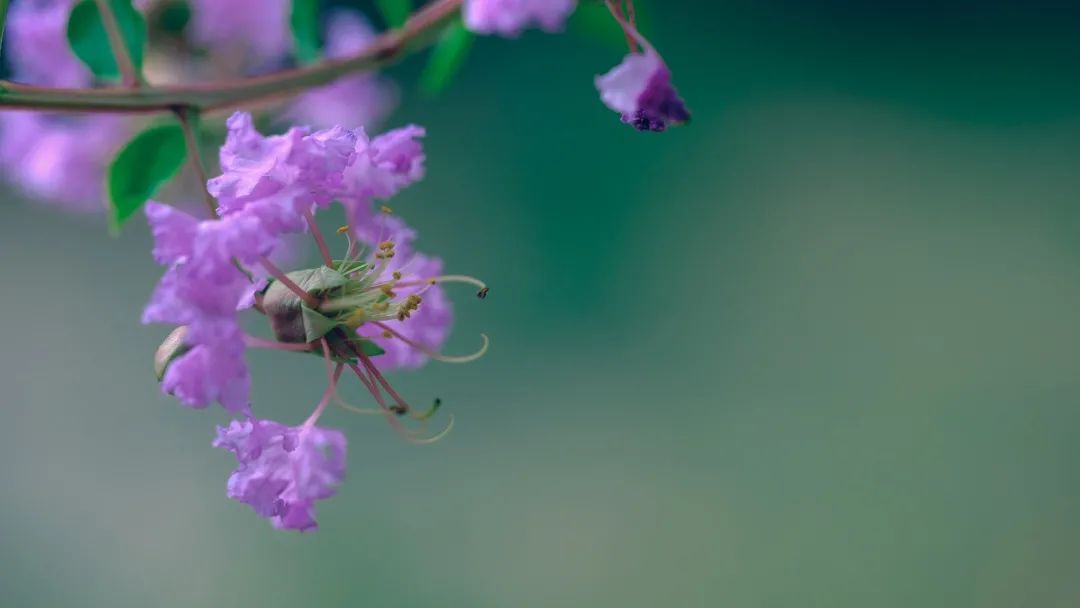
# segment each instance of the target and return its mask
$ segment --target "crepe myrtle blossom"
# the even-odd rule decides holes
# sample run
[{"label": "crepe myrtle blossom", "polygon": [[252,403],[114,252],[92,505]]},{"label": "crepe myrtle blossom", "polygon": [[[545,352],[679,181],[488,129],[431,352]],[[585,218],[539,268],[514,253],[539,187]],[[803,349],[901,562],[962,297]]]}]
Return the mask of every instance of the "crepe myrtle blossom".
[{"label": "crepe myrtle blossom", "polygon": [[[392,82],[373,73],[344,76],[330,84],[307,91],[290,104],[284,116],[294,123],[311,125],[316,128],[325,128],[336,124],[345,125],[374,125],[385,119],[393,110],[398,102],[398,91]],[[324,54],[330,58],[340,58],[360,52],[375,39],[375,31],[362,15],[349,11],[339,10],[332,13],[329,19]]]},{"label": "crepe myrtle blossom", "polygon": [[466,27],[473,32],[480,34],[496,34],[508,37],[516,37],[526,28],[534,26],[550,32],[562,31],[567,19],[576,7],[576,0],[465,0],[463,7],[463,16]]},{"label": "crepe myrtle blossom", "polygon": [[[215,401],[242,418],[219,430],[214,445],[233,451],[239,464],[228,482],[228,493],[280,528],[307,530],[315,528],[314,501],[330,497],[344,476],[345,437],[339,432],[314,426],[332,402],[350,410],[381,414],[410,442],[436,441],[452,426],[431,437],[405,427],[398,418],[406,415],[423,424],[439,407],[438,399],[426,412],[416,412],[382,374],[389,369],[418,366],[429,358],[450,362],[467,362],[484,355],[488,341],[475,354],[451,358],[438,352],[450,330],[451,314],[443,283],[473,283],[483,299],[488,287],[472,277],[441,274],[442,261],[413,251],[416,233],[384,207],[378,212],[348,214],[361,222],[342,228],[344,254],[334,257],[313,216],[333,199],[353,200],[345,206],[387,198],[421,176],[423,151],[414,137],[423,132],[414,126],[369,139],[362,131],[291,129],[283,135],[265,137],[252,129],[249,115],[236,114],[229,121],[230,135],[221,152],[223,174],[210,182],[219,197],[219,219],[201,220],[160,203],[149,203],[145,209],[154,237],[154,259],[168,267],[144,312],[143,322],[178,325],[157,351],[154,366],[163,389],[190,407],[203,408]],[[294,428],[255,417],[250,401],[250,376],[245,358],[246,348],[263,348],[322,357],[328,383],[311,416]],[[286,233],[310,231],[322,258],[321,266],[284,273],[268,260]],[[365,410],[343,403],[338,396],[338,383],[348,370],[372,396],[376,407]],[[240,327],[239,313],[250,308],[264,315],[273,339],[251,336]]]},{"label": "crepe myrtle blossom", "polygon": [[640,45],[642,50],[638,52],[633,48],[620,64],[605,74],[597,77],[595,81],[603,103],[613,110],[620,113],[621,120],[641,131],[662,132],[670,125],[683,123],[690,119],[690,114],[671,83],[671,72],[657,51],[636,29],[633,25],[625,20],[620,11],[612,10],[613,15],[623,28],[632,44]]}]

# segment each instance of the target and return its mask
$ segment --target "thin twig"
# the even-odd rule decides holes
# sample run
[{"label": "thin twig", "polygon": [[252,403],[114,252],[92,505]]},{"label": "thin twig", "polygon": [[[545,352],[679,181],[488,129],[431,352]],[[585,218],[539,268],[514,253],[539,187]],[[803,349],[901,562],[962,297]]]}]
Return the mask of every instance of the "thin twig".
[{"label": "thin twig", "polygon": [[357,54],[339,59],[329,59],[313,65],[230,82],[181,85],[145,86],[138,89],[109,88],[103,89],[57,89],[0,81],[0,107],[89,112],[123,112],[128,113],[168,111],[179,105],[204,111],[221,110],[262,101],[287,97],[307,88],[327,84],[346,74],[371,70],[398,61],[407,51],[418,50],[435,40],[439,28],[458,13],[463,0],[435,0],[414,13],[402,29],[383,33]]},{"label": "thin twig", "polygon": [[317,310],[321,303],[318,298],[304,290],[268,259],[265,256],[260,258],[259,262],[269,273],[273,277],[284,285],[297,296],[310,308]]},{"label": "thin twig", "polygon": [[198,123],[199,115],[197,110],[184,106],[176,106],[173,110],[181,125],[184,136],[190,163],[195,172],[200,184],[199,188],[205,202],[213,217],[218,217],[217,203],[207,188],[208,178],[199,143]]},{"label": "thin twig", "polygon": [[134,64],[130,51],[127,46],[115,15],[110,4],[109,0],[95,0],[107,36],[110,49],[121,73],[124,86],[132,89],[140,87],[141,78]]},{"label": "thin twig", "polygon": [[326,267],[334,269],[333,259],[326,242],[320,230],[310,209],[306,209],[304,215],[312,235],[316,243]]}]

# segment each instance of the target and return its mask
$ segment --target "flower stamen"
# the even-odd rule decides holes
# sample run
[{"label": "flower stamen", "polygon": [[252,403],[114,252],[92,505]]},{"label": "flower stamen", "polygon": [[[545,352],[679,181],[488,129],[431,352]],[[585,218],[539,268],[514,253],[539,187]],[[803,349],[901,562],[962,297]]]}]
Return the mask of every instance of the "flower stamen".
[{"label": "flower stamen", "polygon": [[372,323],[387,332],[389,332],[396,338],[435,360],[447,363],[467,363],[478,359],[484,355],[488,349],[490,341],[486,334],[480,333],[483,344],[477,351],[469,355],[455,356],[445,355],[434,351],[402,335],[385,324],[378,321],[372,321]]}]

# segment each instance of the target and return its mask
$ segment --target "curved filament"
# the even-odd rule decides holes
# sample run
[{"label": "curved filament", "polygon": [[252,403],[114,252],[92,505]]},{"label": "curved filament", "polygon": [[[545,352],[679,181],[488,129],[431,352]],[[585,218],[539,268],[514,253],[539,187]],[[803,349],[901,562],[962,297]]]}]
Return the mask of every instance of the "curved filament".
[{"label": "curved filament", "polygon": [[390,327],[383,323],[378,321],[372,321],[373,324],[388,332],[396,338],[435,360],[447,363],[467,363],[480,358],[487,352],[490,342],[489,338],[483,333],[480,334],[483,344],[477,351],[469,355],[455,356],[445,355],[434,351],[405,337]]}]

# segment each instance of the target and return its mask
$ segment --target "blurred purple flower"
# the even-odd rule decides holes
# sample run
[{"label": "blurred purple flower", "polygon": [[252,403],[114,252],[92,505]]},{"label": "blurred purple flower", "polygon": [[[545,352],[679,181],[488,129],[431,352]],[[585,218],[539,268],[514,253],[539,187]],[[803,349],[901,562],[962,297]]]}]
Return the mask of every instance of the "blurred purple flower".
[{"label": "blurred purple flower", "polygon": [[219,427],[213,445],[233,452],[239,464],[228,479],[226,495],[249,505],[260,517],[269,518],[277,529],[316,530],[315,501],[333,497],[337,487],[344,479],[346,467],[346,438],[341,431],[321,428],[306,424],[299,427],[289,427],[267,420],[231,421],[229,427]]},{"label": "blurred purple flower", "polygon": [[239,50],[248,55],[251,63],[263,63],[280,59],[290,52],[292,45],[289,27],[291,0],[191,0],[192,20],[189,26],[194,42],[219,51]]},{"label": "blurred purple flower", "polygon": [[104,169],[129,132],[129,125],[123,117],[101,114],[72,115],[26,111],[1,111],[0,116],[0,161],[7,179],[31,196],[49,202],[54,202],[77,211],[103,211]]},{"label": "blurred purple flower", "polygon": [[68,17],[75,0],[14,0],[7,17],[4,42],[13,80],[30,84],[77,88],[87,86],[91,80],[91,74],[71,52],[67,43],[66,32]]},{"label": "blurred purple flower", "polygon": [[[400,335],[386,339],[381,327],[371,324],[360,325],[356,333],[374,341],[387,352],[377,358],[379,369],[417,368],[425,363],[428,357],[423,351],[404,341],[402,337],[430,352],[438,352],[448,336],[452,321],[452,309],[443,287],[438,284],[431,284],[430,280],[442,274],[443,264],[441,259],[413,252],[412,245],[417,233],[399,218],[383,215],[375,223],[358,232],[358,238],[375,252],[378,242],[393,241],[395,255],[387,261],[381,272],[380,280],[394,284],[393,292],[400,301],[415,293],[423,297],[419,307],[403,320],[392,319],[380,322]],[[368,262],[377,267],[379,262],[372,255]]]},{"label": "blurred purple flower", "polygon": [[549,32],[553,32],[562,30],[568,17],[573,11],[576,5],[576,0],[466,0],[463,9],[466,27],[473,32],[481,34],[497,34],[508,37],[516,37],[526,28],[534,25]]},{"label": "blurred purple flower", "polygon": [[[71,115],[54,113],[4,110],[0,115],[0,162],[8,179],[31,196],[63,205],[74,210],[91,211],[103,209],[103,174],[107,163],[129,133],[126,120],[120,116],[98,115]],[[61,87],[86,87],[91,83],[91,74],[70,51],[66,37],[67,16],[74,1],[70,0],[15,0],[8,15],[4,47],[12,72],[12,80],[37,85]]]},{"label": "blurred purple flower", "polygon": [[[310,125],[315,128],[325,128],[335,125],[361,126],[370,128],[387,117],[398,103],[398,92],[392,82],[373,73],[342,77],[329,85],[307,91],[295,100],[287,110],[285,116],[293,122]],[[330,17],[325,52],[328,57],[339,58],[359,52],[375,38],[375,32],[371,26],[361,15],[346,11],[335,11]]]}]

